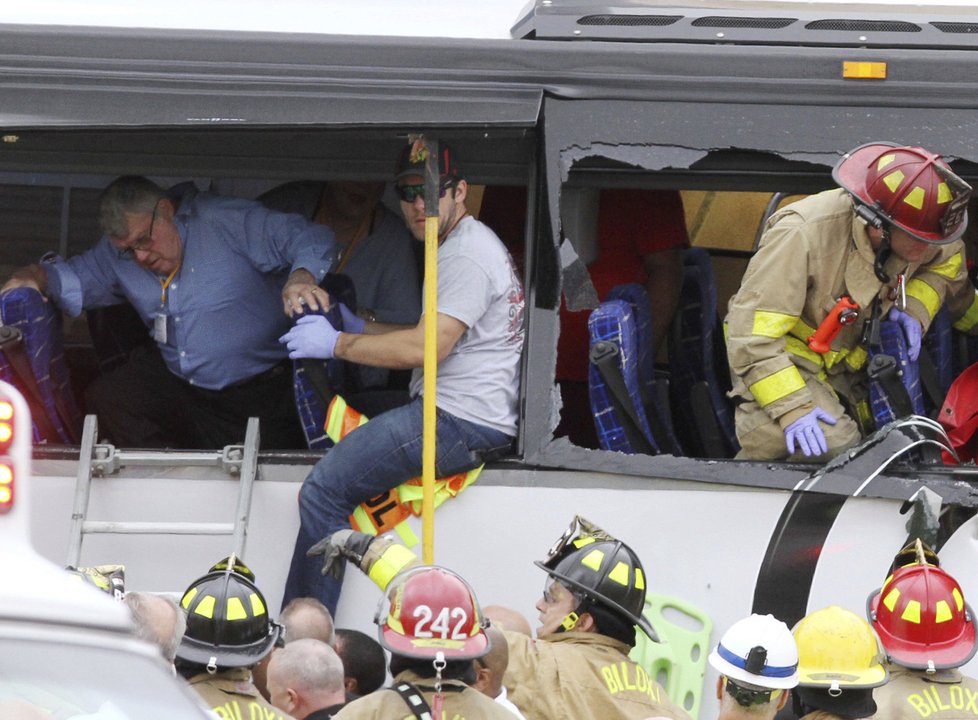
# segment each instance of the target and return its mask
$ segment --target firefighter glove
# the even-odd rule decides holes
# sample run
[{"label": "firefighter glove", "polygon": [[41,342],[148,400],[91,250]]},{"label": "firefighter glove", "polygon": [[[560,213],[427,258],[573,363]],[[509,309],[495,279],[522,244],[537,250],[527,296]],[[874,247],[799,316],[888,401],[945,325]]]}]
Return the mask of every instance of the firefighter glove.
[{"label": "firefighter glove", "polygon": [[894,306],[888,313],[888,319],[900,325],[906,339],[908,356],[911,361],[916,361],[919,356],[923,331],[920,322],[912,316],[905,312]]},{"label": "firefighter glove", "polygon": [[306,553],[307,557],[323,556],[322,575],[330,574],[337,578],[341,577],[342,567],[342,559],[351,559],[359,566],[375,536],[349,529],[343,529],[333,533],[312,546]]},{"label": "firefighter glove", "polygon": [[820,407],[816,407],[811,411],[807,413],[786,427],[784,432],[787,448],[790,455],[795,452],[796,445],[805,456],[816,456],[826,453],[828,449],[824,433],[819,424],[819,420],[833,426],[837,420]]},{"label": "firefighter glove", "polygon": [[286,334],[279,338],[279,342],[285,344],[289,352],[289,358],[294,359],[308,358],[329,359],[333,358],[335,347],[339,333],[323,315],[306,315],[299,318],[296,323]]},{"label": "firefighter glove", "polygon": [[363,333],[366,322],[364,319],[358,316],[343,303],[339,303],[339,308],[342,319],[342,326],[343,332],[358,334]]}]

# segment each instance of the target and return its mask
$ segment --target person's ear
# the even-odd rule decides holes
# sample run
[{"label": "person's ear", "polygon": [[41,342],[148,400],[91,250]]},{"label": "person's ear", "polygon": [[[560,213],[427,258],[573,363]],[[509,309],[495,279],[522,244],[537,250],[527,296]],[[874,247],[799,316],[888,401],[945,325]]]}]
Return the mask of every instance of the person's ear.
[{"label": "person's ear", "polygon": [[723,688],[723,677],[721,676],[717,678],[716,689],[716,697],[718,700],[722,700]]},{"label": "person's ear", "polygon": [[455,185],[455,193],[454,198],[457,203],[464,203],[467,196],[467,191],[468,185],[466,180],[460,178]]},{"label": "person's ear", "polygon": [[783,690],[778,704],[778,711],[784,708],[791,693],[791,690]]},{"label": "person's ear", "polygon": [[477,661],[473,661],[473,665],[476,672],[476,679],[472,685],[473,688],[484,693],[489,686],[491,681],[491,671],[486,667]]},{"label": "person's ear", "polygon": [[165,220],[172,221],[175,215],[176,207],[174,201],[168,198],[164,198],[159,201],[157,213],[165,219]]},{"label": "person's ear", "polygon": [[596,623],[593,616],[589,613],[585,612],[580,615],[578,621],[574,627],[574,631],[589,632],[596,631]]},{"label": "person's ear", "polygon": [[292,714],[296,707],[298,707],[299,699],[297,694],[295,690],[288,687],[286,691],[288,699],[288,707],[285,709],[287,713]]}]

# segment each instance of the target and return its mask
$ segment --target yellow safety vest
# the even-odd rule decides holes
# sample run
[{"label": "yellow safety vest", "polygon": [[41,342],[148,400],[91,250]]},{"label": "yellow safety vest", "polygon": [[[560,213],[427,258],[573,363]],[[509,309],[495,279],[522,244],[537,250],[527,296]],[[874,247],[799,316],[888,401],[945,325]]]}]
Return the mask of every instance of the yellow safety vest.
[{"label": "yellow safety vest", "polygon": [[[420,516],[422,512],[422,481],[420,477],[415,477],[388,491],[365,501],[358,506],[350,517],[351,526],[355,530],[373,535],[383,534],[392,530],[396,531],[406,545],[410,547],[418,544],[419,540],[406,521],[411,515]],[[324,429],[327,435],[334,443],[338,443],[346,435],[367,422],[368,418],[349,406],[342,396],[336,395],[328,407]],[[469,471],[436,480],[434,488],[435,508],[439,507],[445,500],[455,497],[476,480],[484,465],[480,466]]]}]

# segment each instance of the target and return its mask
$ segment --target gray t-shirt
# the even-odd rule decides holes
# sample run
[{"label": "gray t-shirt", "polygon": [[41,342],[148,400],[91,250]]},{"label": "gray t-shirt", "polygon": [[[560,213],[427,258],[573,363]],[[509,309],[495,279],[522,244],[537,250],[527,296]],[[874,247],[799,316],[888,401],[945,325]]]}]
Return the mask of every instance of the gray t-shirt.
[{"label": "gray t-shirt", "polygon": [[[524,339],[524,296],[522,284],[506,249],[496,235],[485,225],[471,217],[464,217],[438,248],[438,312],[462,321],[468,328],[446,358],[438,366],[436,405],[455,416],[515,436],[517,421],[517,401],[520,377],[520,360]],[[421,395],[423,382],[421,369],[416,369],[412,375],[411,396]]]}]

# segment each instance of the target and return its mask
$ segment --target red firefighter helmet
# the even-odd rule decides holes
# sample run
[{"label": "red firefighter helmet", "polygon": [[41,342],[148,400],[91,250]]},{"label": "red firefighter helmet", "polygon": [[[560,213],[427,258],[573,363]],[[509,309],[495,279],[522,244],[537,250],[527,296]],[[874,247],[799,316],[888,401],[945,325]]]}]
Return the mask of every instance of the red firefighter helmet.
[{"label": "red firefighter helmet", "polygon": [[474,659],[483,655],[490,649],[480,608],[472,589],[461,577],[449,570],[436,566],[420,566],[401,573],[392,580],[379,606],[375,621],[379,626],[379,642],[392,653],[413,658],[434,658],[439,651],[449,660]]},{"label": "red firefighter helmet", "polygon": [[919,147],[899,146],[891,143],[877,142],[858,147],[846,154],[833,169],[833,178],[875,217],[903,230],[919,240],[933,244],[945,244],[960,238],[967,225],[967,206],[972,188],[952,171],[942,157]]},{"label": "red firefighter helmet", "polygon": [[[954,381],[949,389],[938,418],[961,462],[972,460],[978,461],[978,362],[966,368]],[[945,452],[944,463],[953,464],[953,459]]]},{"label": "red firefighter helmet", "polygon": [[933,565],[916,563],[897,569],[886,580],[881,589],[870,595],[867,608],[869,619],[881,640],[889,659],[905,667],[930,670],[959,667],[968,661],[976,652],[976,634],[973,611],[965,601],[960,587],[956,580],[942,569]]}]

